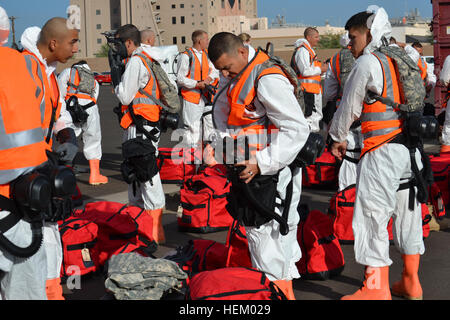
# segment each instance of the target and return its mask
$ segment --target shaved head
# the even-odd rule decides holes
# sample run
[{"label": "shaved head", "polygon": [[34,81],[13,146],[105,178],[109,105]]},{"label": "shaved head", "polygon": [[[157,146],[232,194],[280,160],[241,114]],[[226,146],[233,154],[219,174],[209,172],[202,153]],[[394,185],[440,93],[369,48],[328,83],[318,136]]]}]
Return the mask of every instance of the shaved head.
[{"label": "shaved head", "polygon": [[42,28],[39,39],[38,38],[38,43],[43,44],[48,44],[52,39],[60,40],[64,38],[67,34],[69,30],[67,27],[67,19],[59,17],[49,19]]},{"label": "shaved head", "polygon": [[149,29],[144,29],[146,30],[142,30],[140,34],[141,38],[141,43],[147,44],[153,46],[155,42],[155,32]]},{"label": "shaved head", "polygon": [[60,17],[54,17],[47,21],[42,28],[37,42],[37,46],[43,57],[46,58],[48,63],[56,61],[64,63],[78,51],[78,40],[79,29],[69,29],[67,26],[67,19]]}]

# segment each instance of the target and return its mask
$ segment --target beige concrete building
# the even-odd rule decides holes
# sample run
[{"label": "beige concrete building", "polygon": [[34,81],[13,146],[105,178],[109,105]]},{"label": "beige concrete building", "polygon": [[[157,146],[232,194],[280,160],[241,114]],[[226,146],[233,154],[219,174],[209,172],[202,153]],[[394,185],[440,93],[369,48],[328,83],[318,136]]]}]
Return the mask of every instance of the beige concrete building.
[{"label": "beige concrete building", "polygon": [[78,5],[81,10],[80,50],[77,58],[86,58],[94,57],[106,42],[105,37],[100,33],[116,29],[120,26],[129,23],[136,25],[141,30],[147,28],[154,30],[157,35],[157,45],[171,45],[176,44],[181,51],[192,44],[191,35],[194,30],[201,29],[206,31],[210,36],[221,31],[228,31],[238,34],[245,31],[259,29],[268,29],[267,18],[257,18],[257,0],[70,0],[70,4]]}]

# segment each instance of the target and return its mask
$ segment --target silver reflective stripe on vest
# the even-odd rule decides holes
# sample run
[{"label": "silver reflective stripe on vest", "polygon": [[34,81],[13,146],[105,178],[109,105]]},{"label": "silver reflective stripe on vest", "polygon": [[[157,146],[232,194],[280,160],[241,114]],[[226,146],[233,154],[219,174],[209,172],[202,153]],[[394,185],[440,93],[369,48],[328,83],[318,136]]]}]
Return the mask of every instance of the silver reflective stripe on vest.
[{"label": "silver reflective stripe on vest", "polygon": [[[37,86],[36,94],[36,98],[38,98],[42,88],[43,92],[42,98],[40,103],[41,123],[45,122],[44,121],[45,115],[45,89],[43,77],[41,70],[39,61],[34,56],[30,55],[24,55],[27,69],[30,74],[31,77],[36,84]],[[35,60],[37,67],[37,74],[39,78],[41,85],[37,84],[32,71],[32,64],[31,59]]]},{"label": "silver reflective stripe on vest", "polygon": [[308,83],[317,84],[321,84],[321,82],[316,80],[309,79],[305,79],[303,78],[298,80],[300,81],[298,82],[303,83]]},{"label": "silver reflective stripe on vest", "polygon": [[252,89],[254,88],[255,82],[262,70],[261,64],[255,66],[249,75],[241,89],[237,102],[240,104],[244,104],[246,98]]},{"label": "silver reflective stripe on vest", "polygon": [[[5,150],[9,149],[22,147],[33,144],[42,142],[44,139],[43,131],[41,127],[36,128],[24,131],[16,132],[7,134],[5,129],[3,116],[0,109],[0,150]],[[22,174],[31,171],[34,167],[30,168],[19,168],[7,170],[0,170],[0,184],[4,184],[9,182],[13,180]]]},{"label": "silver reflective stripe on vest", "polygon": [[[362,114],[361,119],[362,122],[369,122],[399,120],[400,116],[400,112],[395,111],[393,107],[389,105],[385,105],[387,110],[383,112],[367,112]],[[386,94],[388,98],[394,101],[393,85],[393,81],[389,66],[388,60],[386,56],[380,53],[376,52],[373,53],[381,62],[382,67],[384,71],[384,78],[386,89]],[[388,134],[400,128],[398,127],[392,127],[390,128],[380,129],[371,131],[363,134],[364,140],[375,136],[380,136]]]},{"label": "silver reflective stripe on vest", "polygon": [[[161,104],[157,102],[156,93],[157,95],[157,80],[154,74],[149,65],[152,62],[143,54],[137,53],[139,54],[135,54],[140,57],[145,61],[146,61],[148,67],[147,70],[149,73],[149,81],[153,78],[153,82],[151,90],[151,95],[142,88],[138,92],[144,95],[148,97],[146,98],[142,98],[144,97],[136,98],[136,96],[133,100],[133,104],[135,105],[139,104],[154,105],[159,105]],[[147,81],[146,88],[148,83]]]}]

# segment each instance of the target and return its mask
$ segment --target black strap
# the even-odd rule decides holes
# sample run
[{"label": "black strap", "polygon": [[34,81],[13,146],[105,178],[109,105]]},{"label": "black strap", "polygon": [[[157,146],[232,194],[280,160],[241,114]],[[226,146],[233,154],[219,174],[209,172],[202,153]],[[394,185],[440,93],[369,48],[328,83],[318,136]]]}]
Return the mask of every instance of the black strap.
[{"label": "black strap", "polygon": [[[352,158],[346,155],[344,155],[343,158],[344,160],[357,164],[359,163],[359,159]],[[349,151],[348,149],[347,151]]]},{"label": "black strap", "polygon": [[151,131],[147,131],[144,127],[144,120],[142,117],[138,118],[134,112],[132,105],[134,105],[131,103],[128,107],[129,112],[133,122],[135,124],[137,132],[140,133],[144,134],[148,139],[153,141],[157,143],[158,139],[155,134],[155,130],[159,130],[155,128]]},{"label": "black strap", "polygon": [[23,217],[23,216],[17,207],[13,200],[10,199],[1,195],[0,196],[0,204],[1,210],[9,211],[11,213],[2,219],[0,219],[0,233],[4,233],[6,232],[19,222]]}]

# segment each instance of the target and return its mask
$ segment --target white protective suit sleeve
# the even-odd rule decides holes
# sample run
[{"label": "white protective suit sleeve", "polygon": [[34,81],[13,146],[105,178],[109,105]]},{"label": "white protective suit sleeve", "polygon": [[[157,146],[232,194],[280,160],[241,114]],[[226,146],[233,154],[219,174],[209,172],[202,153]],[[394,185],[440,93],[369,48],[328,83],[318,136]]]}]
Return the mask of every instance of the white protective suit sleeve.
[{"label": "white protective suit sleeve", "polygon": [[[117,97],[123,105],[129,105],[133,100],[137,93],[139,89],[145,87],[149,80],[149,75],[147,70],[140,58],[136,56],[132,56],[128,62],[125,70],[122,76],[121,81],[115,88],[115,92]],[[132,53],[134,54],[138,53],[143,50],[141,46]]]},{"label": "white protective suit sleeve", "polygon": [[447,56],[445,60],[439,76],[440,78],[439,80],[443,86],[444,85],[446,88],[450,83],[450,55],[448,56]]},{"label": "white protective suit sleeve", "polygon": [[[313,66],[311,63],[309,51],[305,48],[303,47],[296,51],[295,57],[295,61],[298,68],[298,69],[302,75],[306,77],[311,76],[321,75],[321,68],[316,66]],[[295,47],[299,47],[302,43],[306,43],[311,47],[309,43],[306,39],[298,39],[295,44]]]},{"label": "white protective suit sleeve", "polygon": [[363,55],[357,59],[355,64],[349,76],[345,86],[342,100],[339,107],[334,114],[330,128],[329,133],[333,140],[337,142],[342,142],[346,140],[351,124],[360,117],[362,110],[364,100],[367,90],[370,90],[380,95],[382,94],[383,84],[383,75],[381,71],[381,66],[378,60],[373,55]]},{"label": "white protective suit sleeve", "polygon": [[256,158],[261,174],[266,175],[274,174],[279,170],[290,164],[295,158],[305,143],[308,137],[310,132],[308,124],[302,112],[299,112],[300,107],[293,93],[293,88],[288,79],[280,75],[267,75],[260,79],[258,85],[257,97],[264,107],[267,115],[271,123],[277,127],[279,131],[272,139],[269,146],[256,153]]}]

